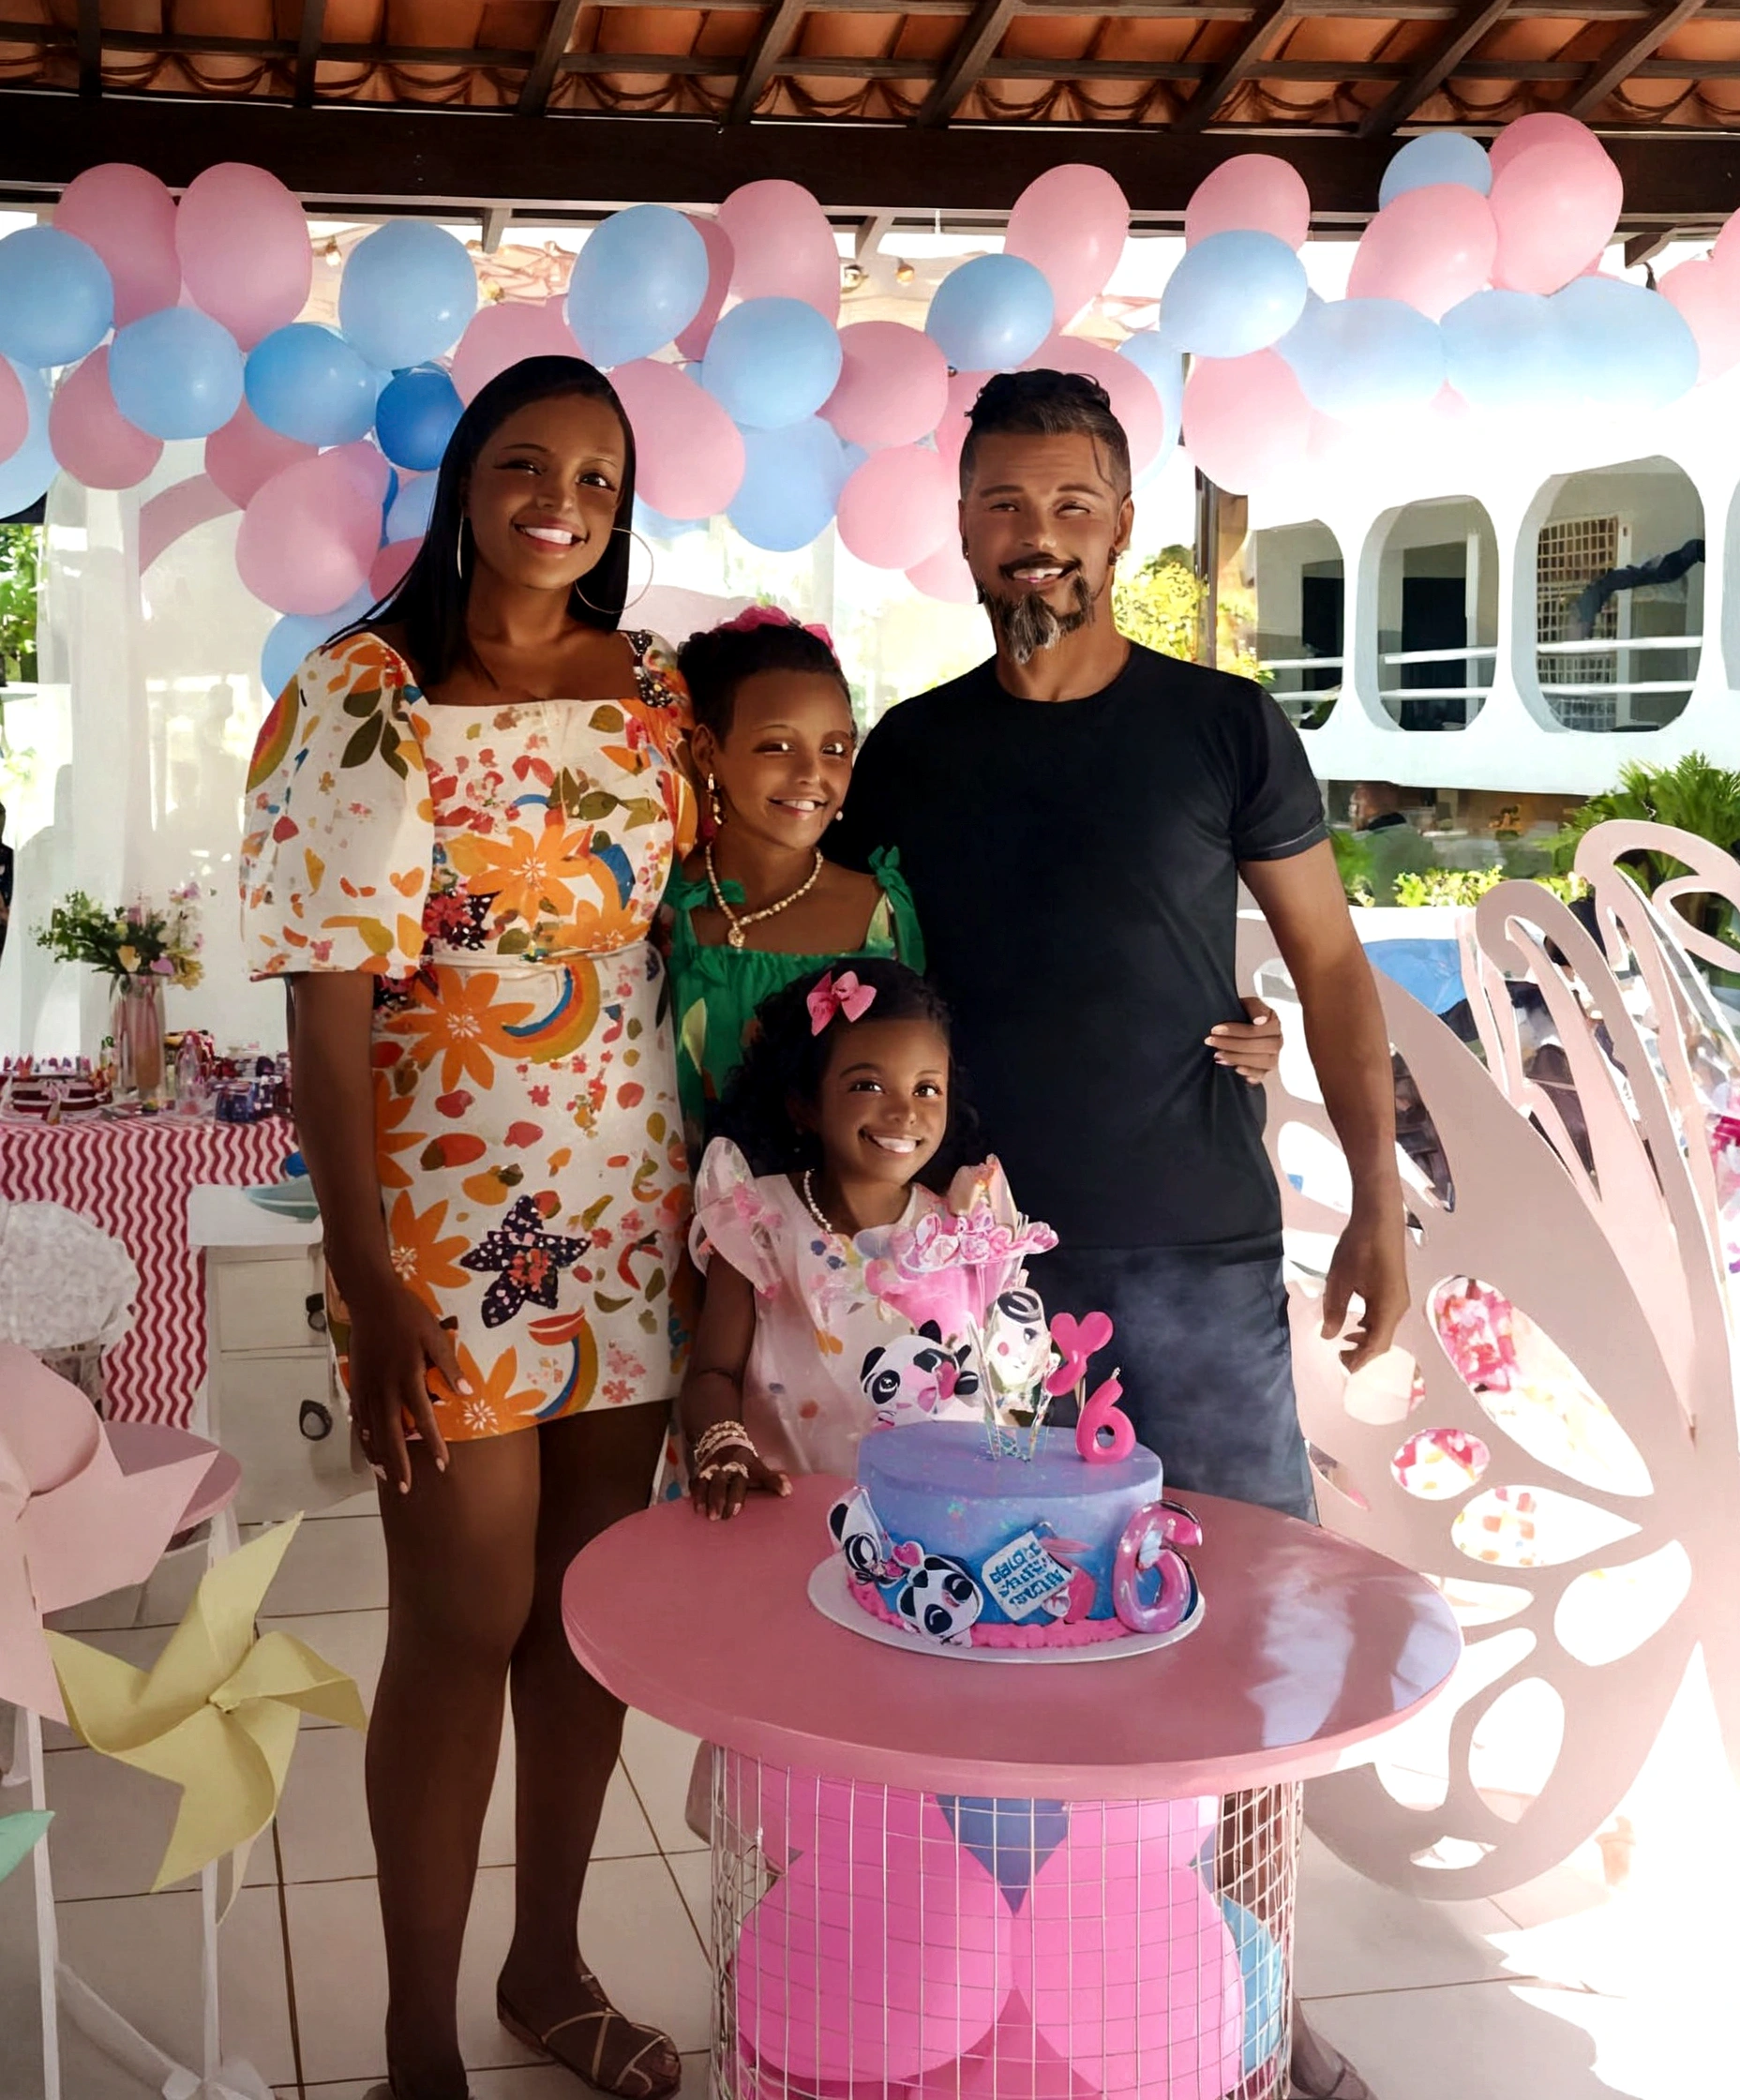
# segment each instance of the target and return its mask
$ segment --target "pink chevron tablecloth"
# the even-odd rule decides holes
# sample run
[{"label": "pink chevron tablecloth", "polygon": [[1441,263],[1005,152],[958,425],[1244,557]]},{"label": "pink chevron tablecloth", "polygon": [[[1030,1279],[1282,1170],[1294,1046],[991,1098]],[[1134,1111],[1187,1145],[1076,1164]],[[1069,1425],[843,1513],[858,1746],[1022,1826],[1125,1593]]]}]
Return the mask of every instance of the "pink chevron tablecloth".
[{"label": "pink chevron tablecloth", "polygon": [[113,1418],[187,1428],[206,1364],[205,1321],[199,1262],[187,1238],[188,1192],[198,1185],[251,1186],[277,1180],[294,1141],[291,1126],[279,1118],[244,1126],[165,1116],[99,1119],[51,1126],[17,1121],[0,1122],[0,1193],[14,1201],[52,1202],[77,1212],[125,1244],[141,1276],[132,1330],[103,1357],[108,1413]]}]

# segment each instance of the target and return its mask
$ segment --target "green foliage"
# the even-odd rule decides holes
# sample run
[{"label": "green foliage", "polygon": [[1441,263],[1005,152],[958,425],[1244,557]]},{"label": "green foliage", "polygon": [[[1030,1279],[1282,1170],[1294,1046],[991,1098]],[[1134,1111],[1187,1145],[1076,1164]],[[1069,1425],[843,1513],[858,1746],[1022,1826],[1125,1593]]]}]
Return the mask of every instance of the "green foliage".
[{"label": "green foliage", "polygon": [[1208,596],[1208,582],[1196,574],[1189,548],[1173,545],[1151,557],[1130,575],[1118,578],[1114,589],[1114,613],[1119,630],[1131,639],[1158,652],[1190,662],[1196,658],[1201,614]]},{"label": "green foliage", "polygon": [[115,980],[141,974],[159,975],[166,983],[190,987],[200,982],[203,968],[198,958],[202,940],[198,931],[199,885],[189,881],[172,890],[167,905],[158,906],[142,899],[123,908],[102,907],[82,891],[73,891],[52,908],[48,925],[36,930],[36,941],[61,961],[87,964]]},{"label": "green foliage", "polygon": [[[1471,907],[1491,890],[1510,878],[1503,866],[1493,866],[1473,870],[1440,868],[1420,872],[1409,871],[1398,874],[1395,883],[1396,902],[1401,907],[1417,908],[1444,906]],[[1584,885],[1574,876],[1543,876],[1532,878],[1568,903],[1582,892]]]},{"label": "green foliage", "polygon": [[[1599,824],[1611,820],[1648,821],[1671,825],[1710,841],[1725,851],[1733,852],[1740,844],[1740,772],[1716,766],[1701,754],[1691,752],[1671,768],[1631,762],[1621,767],[1617,788],[1592,798],[1576,811],[1552,843],[1553,866],[1562,873],[1571,867],[1582,836]],[[1687,872],[1682,863],[1662,853],[1627,855],[1643,887],[1651,892],[1671,876]]]},{"label": "green foliage", "polygon": [[8,678],[34,681],[37,665],[37,596],[40,569],[41,532],[37,526],[0,525],[0,671]]},{"label": "green foliage", "polygon": [[1374,902],[1372,859],[1369,838],[1362,834],[1334,827],[1329,835],[1338,873],[1350,905],[1369,907]]}]

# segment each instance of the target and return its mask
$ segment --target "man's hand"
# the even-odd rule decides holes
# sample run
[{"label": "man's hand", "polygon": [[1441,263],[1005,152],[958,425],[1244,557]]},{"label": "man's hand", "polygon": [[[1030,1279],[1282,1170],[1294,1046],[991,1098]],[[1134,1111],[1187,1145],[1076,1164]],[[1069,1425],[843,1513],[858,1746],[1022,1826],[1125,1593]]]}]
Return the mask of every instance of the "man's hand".
[{"label": "man's hand", "polygon": [[[1322,1336],[1343,1341],[1341,1358],[1350,1374],[1390,1348],[1396,1329],[1409,1304],[1403,1218],[1399,1205],[1391,1211],[1355,1215],[1338,1240],[1326,1282],[1322,1305]],[[1363,1311],[1349,1324],[1350,1299],[1358,1298]]]}]

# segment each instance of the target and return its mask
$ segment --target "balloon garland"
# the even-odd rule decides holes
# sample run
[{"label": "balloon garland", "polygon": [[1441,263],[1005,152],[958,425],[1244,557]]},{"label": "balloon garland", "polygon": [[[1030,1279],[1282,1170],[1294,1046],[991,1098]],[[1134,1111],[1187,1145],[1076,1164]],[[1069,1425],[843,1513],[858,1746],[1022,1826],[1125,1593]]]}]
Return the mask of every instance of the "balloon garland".
[{"label": "balloon garland", "polygon": [[0,240],[0,517],[31,505],[58,470],[105,490],[136,487],[156,470],[166,440],[202,439],[213,498],[242,510],[237,565],[248,589],[283,616],[265,652],[269,686],[302,652],[389,590],[412,561],[428,516],[434,469],[465,403],[496,373],[527,355],[581,352],[609,370],[635,428],[646,522],[667,533],[722,514],[754,546],[792,552],[833,524],[850,553],[941,599],[972,596],[954,542],[954,473],[972,396],[994,370],[1052,366],[1088,371],[1108,388],[1142,475],[1183,435],[1198,466],[1221,486],[1246,490],[1335,454],[1345,435],[1559,412],[1656,410],[1740,364],[1740,217],[1727,224],[1711,255],[1671,269],[1655,291],[1598,273],[1623,201],[1619,172],[1594,132],[1569,117],[1539,112],[1508,125],[1491,144],[1448,130],[1412,139],[1390,160],[1342,300],[1317,298],[1298,257],[1311,223],[1307,187],[1287,161],[1259,152],[1227,159],[1197,187],[1185,215],[1185,250],[1160,296],[1159,324],[1112,349],[1067,331],[1108,284],[1130,231],[1127,201],[1102,169],[1058,166],[1028,187],[1011,214],[1004,250],[961,262],[935,292],[922,331],[886,321],[842,325],[834,235],[814,197],[785,180],[744,185],[708,220],[649,203],[614,213],[581,248],[564,299],[484,306],[463,245],[427,220],[390,220],[359,242],[344,267],[337,328],[302,322],[314,265],[304,211],[274,175],[236,162],[206,169],[177,201],[144,169],[94,167],[67,188],[52,223]]}]

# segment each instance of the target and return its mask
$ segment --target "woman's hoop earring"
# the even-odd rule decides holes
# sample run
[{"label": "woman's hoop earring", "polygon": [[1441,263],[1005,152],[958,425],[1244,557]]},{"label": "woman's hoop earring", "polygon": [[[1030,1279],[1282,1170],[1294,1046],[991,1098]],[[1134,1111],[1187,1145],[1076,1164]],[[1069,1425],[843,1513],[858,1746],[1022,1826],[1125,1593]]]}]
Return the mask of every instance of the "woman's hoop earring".
[{"label": "woman's hoop earring", "polygon": [[[632,527],[612,526],[612,533],[624,532],[641,546],[647,557],[648,568],[647,580],[632,598],[626,598],[622,610],[625,613],[638,604],[652,587],[652,566],[653,558],[650,544]],[[608,617],[606,609],[597,606],[586,596],[580,582],[577,580],[572,587],[574,593],[588,609],[603,617]]]},{"label": "woman's hoop earring", "polygon": [[456,537],[456,565],[459,580],[463,584],[466,580],[466,572],[464,560],[465,535],[468,522],[463,517],[459,522],[458,532]]}]

